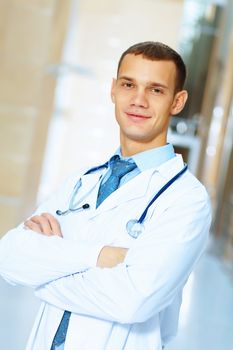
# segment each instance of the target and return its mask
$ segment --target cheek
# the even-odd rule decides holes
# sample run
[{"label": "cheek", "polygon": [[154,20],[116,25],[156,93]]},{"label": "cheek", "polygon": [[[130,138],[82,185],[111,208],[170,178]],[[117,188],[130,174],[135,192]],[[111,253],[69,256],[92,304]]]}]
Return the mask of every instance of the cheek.
[{"label": "cheek", "polygon": [[114,100],[116,110],[120,110],[119,111],[123,109],[127,106],[127,100],[126,96],[117,96],[119,97],[115,98],[115,102]]},{"label": "cheek", "polygon": [[153,100],[150,105],[153,110],[154,114],[160,116],[158,115],[163,116],[170,115],[171,104],[170,101]]}]

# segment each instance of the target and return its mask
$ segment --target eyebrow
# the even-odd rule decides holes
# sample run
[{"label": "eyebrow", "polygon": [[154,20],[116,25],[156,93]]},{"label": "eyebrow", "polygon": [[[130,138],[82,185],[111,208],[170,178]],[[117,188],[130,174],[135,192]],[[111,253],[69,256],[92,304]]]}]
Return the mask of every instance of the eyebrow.
[{"label": "eyebrow", "polygon": [[[157,82],[150,81],[145,85],[152,87],[161,87],[165,89],[169,89],[167,88],[169,87],[161,83]],[[136,80],[132,78],[127,76],[120,76],[116,79],[119,80],[126,80],[132,82],[133,82]]]}]

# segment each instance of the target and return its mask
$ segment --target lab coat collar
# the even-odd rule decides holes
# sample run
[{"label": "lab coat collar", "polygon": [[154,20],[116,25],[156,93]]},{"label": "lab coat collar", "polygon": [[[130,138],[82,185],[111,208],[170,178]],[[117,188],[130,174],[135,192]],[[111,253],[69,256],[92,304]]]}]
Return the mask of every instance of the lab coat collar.
[{"label": "lab coat collar", "polygon": [[98,193],[99,185],[100,173],[88,174],[83,177],[83,188],[87,189],[93,187],[94,183],[96,183],[96,186],[87,199],[92,209],[90,213],[92,217],[100,214],[105,211],[109,210],[125,202],[138,198],[143,197],[147,191],[154,173],[158,173],[161,175],[157,185],[158,186],[158,190],[168,181],[182,169],[184,165],[181,155],[175,155],[177,156],[164,163],[158,167],[149,169],[141,173],[131,180],[119,188],[103,201],[100,206],[96,210],[96,202]]},{"label": "lab coat collar", "polygon": [[181,171],[184,166],[184,162],[182,156],[179,154],[175,154],[177,155],[173,158],[162,164],[158,167],[157,166],[157,170],[167,181],[169,180],[173,177],[180,171]]}]

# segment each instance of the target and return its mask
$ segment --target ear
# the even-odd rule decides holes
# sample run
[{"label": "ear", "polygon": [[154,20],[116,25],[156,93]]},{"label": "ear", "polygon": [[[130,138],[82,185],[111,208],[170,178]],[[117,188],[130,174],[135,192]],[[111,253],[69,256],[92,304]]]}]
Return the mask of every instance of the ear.
[{"label": "ear", "polygon": [[116,83],[116,79],[114,78],[112,79],[111,94],[111,99],[114,104],[115,102],[115,93]]},{"label": "ear", "polygon": [[183,109],[187,100],[188,96],[188,92],[185,90],[181,90],[183,91],[180,91],[175,95],[173,103],[171,107],[171,115],[175,115],[181,112]]}]

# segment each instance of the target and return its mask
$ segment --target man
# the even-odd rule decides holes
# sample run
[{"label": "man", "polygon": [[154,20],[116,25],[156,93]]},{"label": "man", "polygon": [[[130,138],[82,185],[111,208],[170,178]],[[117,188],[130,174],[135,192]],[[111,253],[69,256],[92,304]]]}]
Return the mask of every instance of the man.
[{"label": "man", "polygon": [[175,154],[172,146],[167,143],[167,134],[170,117],[180,112],[183,108],[187,99],[187,91],[183,90],[186,73],[185,66],[179,54],[164,44],[155,42],[147,42],[134,45],[123,53],[118,66],[117,78],[113,79],[111,95],[115,108],[116,119],[120,128],[120,148],[106,164],[77,175],[65,184],[57,194],[39,208],[37,212],[23,224],[8,233],[0,242],[0,274],[9,281],[33,287],[36,294],[43,302],[26,350],[86,350],[161,350],[176,333],[183,286],[206,245],[210,223],[210,208],[207,193],[197,179],[186,170],[180,155]]}]

